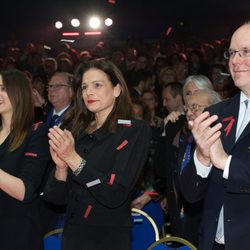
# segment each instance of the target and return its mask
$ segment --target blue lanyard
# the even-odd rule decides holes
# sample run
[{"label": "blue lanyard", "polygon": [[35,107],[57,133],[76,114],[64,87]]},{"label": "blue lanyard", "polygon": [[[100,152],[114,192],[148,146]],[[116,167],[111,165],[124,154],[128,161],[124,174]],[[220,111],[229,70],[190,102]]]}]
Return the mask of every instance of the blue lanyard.
[{"label": "blue lanyard", "polygon": [[180,173],[181,173],[188,163],[191,157],[191,148],[193,140],[193,136],[191,136],[193,135],[189,136],[188,141],[188,143],[186,147],[182,162],[180,169]]}]

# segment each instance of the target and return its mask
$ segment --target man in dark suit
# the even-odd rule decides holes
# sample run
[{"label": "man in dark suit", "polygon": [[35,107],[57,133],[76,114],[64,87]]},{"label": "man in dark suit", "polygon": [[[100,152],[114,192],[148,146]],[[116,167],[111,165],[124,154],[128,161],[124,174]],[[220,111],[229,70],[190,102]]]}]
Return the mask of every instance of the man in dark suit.
[{"label": "man in dark suit", "polygon": [[[53,125],[60,126],[62,123],[62,121],[68,111],[71,109],[73,96],[74,86],[73,87],[74,82],[73,75],[66,72],[56,72],[49,81],[48,86],[48,99],[52,106],[52,107],[48,114],[46,118],[46,122],[49,128],[55,126]],[[57,206],[43,200],[42,211],[43,220],[44,226],[44,232],[47,233],[52,230],[62,226],[64,218],[65,206]],[[44,178],[43,177],[42,190],[49,177],[51,172],[54,168],[54,162],[50,161],[47,168]]]},{"label": "man in dark suit", "polygon": [[218,249],[235,250],[249,249],[250,225],[250,126],[249,122],[250,118],[249,105],[247,103],[250,98],[250,21],[237,29],[232,36],[229,50],[225,53],[225,57],[229,59],[229,64],[230,72],[235,84],[242,91],[234,97],[221,103],[214,105],[189,124],[192,128],[197,147],[189,166],[182,171],[181,185],[185,198],[192,202],[196,202],[204,197],[204,204],[203,219],[200,232],[199,249],[204,250]]},{"label": "man in dark suit", "polygon": [[48,86],[48,99],[51,104],[52,104],[52,108],[48,114],[47,120],[47,124],[49,127],[53,127],[55,125],[60,126],[63,117],[69,110],[70,109],[73,96],[73,75],[70,74],[66,72],[56,72],[51,78],[49,81]]},{"label": "man in dark suit", "polygon": [[152,74],[150,71],[144,70],[139,70],[135,72],[134,71],[132,82],[131,82],[127,84],[132,86],[130,88],[129,86],[129,91],[132,98],[135,99],[135,100],[140,98],[143,92],[149,90],[152,84]]}]

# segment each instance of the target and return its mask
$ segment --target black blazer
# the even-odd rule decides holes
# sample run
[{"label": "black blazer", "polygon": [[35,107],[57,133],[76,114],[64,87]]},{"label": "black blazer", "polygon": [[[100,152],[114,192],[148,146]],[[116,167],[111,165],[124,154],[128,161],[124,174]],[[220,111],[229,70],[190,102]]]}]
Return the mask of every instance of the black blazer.
[{"label": "black blazer", "polygon": [[[110,231],[108,228],[116,229],[119,233],[123,227],[128,238],[130,234],[131,218],[131,193],[143,167],[148,154],[150,139],[150,128],[144,121],[132,120],[132,126],[121,126],[117,133],[112,133],[104,132],[100,129],[91,134],[82,133],[76,140],[76,150],[87,162],[82,171],[78,176],[70,176],[67,182],[58,181],[53,177],[50,179],[45,191],[47,200],[59,204],[68,203],[63,239],[63,249],[97,249],[106,249],[104,245],[98,246],[96,231],[102,229],[102,235],[99,237],[110,237],[110,241],[105,240],[107,244],[107,249],[122,249],[123,244],[131,244],[124,239],[122,233],[115,236],[110,235]],[[86,236],[84,232],[88,232],[88,239]],[[76,242],[74,246],[72,242]]]},{"label": "black blazer", "polygon": [[[243,250],[249,248],[250,224],[250,148],[250,122],[246,127],[237,142],[235,142],[235,137],[239,108],[240,94],[237,94],[235,97],[217,104],[209,108],[211,115],[216,114],[219,116],[219,122],[222,122],[221,137],[224,149],[226,153],[232,155],[229,171],[229,176],[227,180],[222,177],[223,172],[215,168],[212,169],[208,177],[204,179],[197,175],[193,160],[188,168],[184,169],[181,180],[182,190],[188,200],[193,202],[205,197],[204,210],[200,238],[200,249],[205,250],[211,250],[214,242],[216,233],[218,219],[222,204],[224,207],[224,220],[225,246],[227,250]],[[229,121],[224,121],[228,118],[233,118],[234,120],[232,127],[228,135],[227,134]]]},{"label": "black blazer", "polygon": [[23,143],[19,148],[12,152],[8,151],[10,136],[0,145],[0,165],[1,169],[14,176],[18,177],[24,182],[25,188],[25,197],[23,202],[19,201],[11,197],[0,189],[0,245],[2,250],[16,250],[23,249],[27,250],[42,249],[42,245],[43,235],[40,227],[41,223],[40,216],[40,208],[39,187],[50,156],[49,152],[47,132],[47,127],[41,123],[33,125]]}]

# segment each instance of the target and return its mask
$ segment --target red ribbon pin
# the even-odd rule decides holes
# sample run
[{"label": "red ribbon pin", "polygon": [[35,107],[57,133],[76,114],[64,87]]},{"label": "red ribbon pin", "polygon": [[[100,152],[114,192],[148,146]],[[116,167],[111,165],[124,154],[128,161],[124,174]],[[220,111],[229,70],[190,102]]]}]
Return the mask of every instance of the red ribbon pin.
[{"label": "red ribbon pin", "polygon": [[84,219],[87,219],[89,215],[91,210],[92,210],[92,205],[88,205],[88,206],[84,214]]},{"label": "red ribbon pin", "polygon": [[124,146],[128,144],[128,142],[129,141],[125,140],[115,149],[117,150],[121,150]]},{"label": "red ribbon pin", "polygon": [[37,156],[37,154],[35,153],[30,152],[26,152],[25,155],[26,156],[38,157]]},{"label": "red ribbon pin", "polygon": [[230,132],[235,121],[236,120],[232,117],[234,116],[229,116],[231,117],[227,117],[222,120],[222,122],[228,122],[229,121],[228,125],[226,126],[224,130],[226,134],[226,136],[228,136]]},{"label": "red ribbon pin", "polygon": [[36,128],[40,127],[38,126],[44,122],[38,122],[34,124],[33,125],[33,129],[34,131],[38,129]]},{"label": "red ribbon pin", "polygon": [[111,174],[110,179],[108,183],[108,185],[113,185],[115,178],[116,174]]}]

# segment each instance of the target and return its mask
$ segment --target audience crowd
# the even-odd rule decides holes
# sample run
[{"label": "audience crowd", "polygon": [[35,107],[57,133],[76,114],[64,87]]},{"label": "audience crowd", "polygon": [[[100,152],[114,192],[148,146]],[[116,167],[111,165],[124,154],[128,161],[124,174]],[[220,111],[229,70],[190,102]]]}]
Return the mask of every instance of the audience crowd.
[{"label": "audience crowd", "polygon": [[[44,121],[50,127],[56,124],[60,127],[64,114],[70,110],[75,98],[75,89],[81,82],[81,77],[84,71],[85,64],[91,60],[102,58],[112,61],[122,72],[131,96],[134,118],[146,121],[151,128],[151,141],[147,160],[140,177],[133,191],[138,193],[130,206],[141,209],[151,200],[161,202],[162,209],[171,223],[170,234],[183,237],[197,245],[198,241],[198,228],[201,216],[202,201],[191,205],[183,198],[179,185],[179,177],[184,167],[182,162],[186,160],[186,148],[189,143],[191,147],[189,154],[194,150],[194,142],[186,121],[195,119],[207,107],[224,99],[232,98],[239,90],[234,84],[228,69],[228,62],[223,55],[229,46],[229,40],[223,39],[209,43],[205,43],[191,47],[176,41],[153,42],[133,41],[126,42],[119,47],[112,47],[106,42],[99,42],[92,49],[80,48],[75,48],[68,43],[61,43],[50,50],[45,46],[28,43],[24,48],[14,47],[7,47],[0,57],[0,71],[11,69],[17,69],[23,71],[31,81],[33,88],[33,96],[35,107],[35,122]],[[64,207],[59,208],[45,203],[44,208],[44,233],[53,229],[54,218],[63,219],[57,214],[62,215],[65,211]],[[44,178],[47,178],[51,170],[48,170]]]}]

